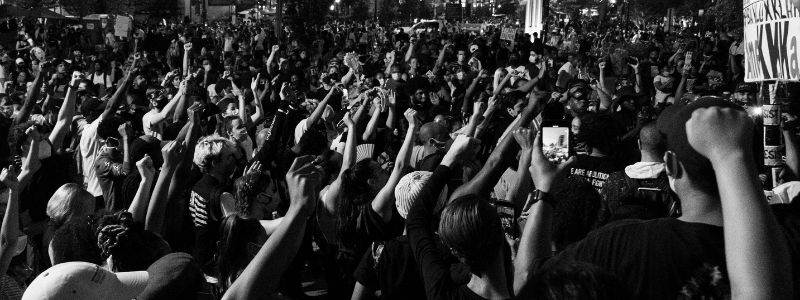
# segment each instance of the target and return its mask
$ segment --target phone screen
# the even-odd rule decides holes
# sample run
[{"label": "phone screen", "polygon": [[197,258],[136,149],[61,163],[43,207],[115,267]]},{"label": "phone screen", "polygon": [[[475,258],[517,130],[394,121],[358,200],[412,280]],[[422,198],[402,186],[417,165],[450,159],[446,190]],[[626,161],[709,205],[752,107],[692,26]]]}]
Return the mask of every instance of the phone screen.
[{"label": "phone screen", "polygon": [[513,238],[517,238],[517,228],[514,219],[515,214],[514,207],[512,203],[500,200],[494,201],[494,203],[499,219],[500,217],[502,227],[505,233],[509,236]]},{"label": "phone screen", "polygon": [[570,152],[570,133],[568,127],[544,127],[542,130],[542,141],[543,151],[545,155],[551,162],[558,163],[564,162],[569,158]]}]

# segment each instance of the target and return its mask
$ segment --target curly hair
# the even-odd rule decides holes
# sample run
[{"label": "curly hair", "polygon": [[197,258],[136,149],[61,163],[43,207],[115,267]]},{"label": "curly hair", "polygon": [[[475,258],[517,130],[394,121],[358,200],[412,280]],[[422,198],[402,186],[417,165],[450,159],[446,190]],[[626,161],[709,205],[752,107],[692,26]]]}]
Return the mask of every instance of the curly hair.
[{"label": "curly hair", "polygon": [[143,224],[134,222],[132,215],[125,210],[111,215],[104,216],[99,219],[96,234],[98,247],[101,251],[101,256],[105,259],[110,257],[113,263],[113,271],[118,272],[145,270],[154,262],[163,256],[171,252],[169,245],[159,236],[144,229]]},{"label": "curly hair", "polygon": [[196,145],[193,159],[193,163],[197,165],[204,174],[212,168],[214,163],[218,162],[222,157],[224,150],[233,151],[237,146],[229,140],[222,137],[209,136],[200,140]]},{"label": "curly hair", "polygon": [[265,174],[260,172],[251,172],[236,179],[234,183],[236,206],[238,215],[245,217],[250,215],[253,202],[254,202],[259,194],[268,186],[270,177]]}]

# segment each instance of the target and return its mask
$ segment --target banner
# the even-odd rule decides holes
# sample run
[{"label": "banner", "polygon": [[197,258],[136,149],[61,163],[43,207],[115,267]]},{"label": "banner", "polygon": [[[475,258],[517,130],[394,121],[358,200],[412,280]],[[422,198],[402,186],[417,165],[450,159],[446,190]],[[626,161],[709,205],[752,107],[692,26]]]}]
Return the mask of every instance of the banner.
[{"label": "banner", "polygon": [[800,36],[800,9],[792,4],[792,0],[744,0],[744,43],[745,65],[745,81],[750,82],[769,80],[800,80],[800,62],[798,62],[798,40]]}]

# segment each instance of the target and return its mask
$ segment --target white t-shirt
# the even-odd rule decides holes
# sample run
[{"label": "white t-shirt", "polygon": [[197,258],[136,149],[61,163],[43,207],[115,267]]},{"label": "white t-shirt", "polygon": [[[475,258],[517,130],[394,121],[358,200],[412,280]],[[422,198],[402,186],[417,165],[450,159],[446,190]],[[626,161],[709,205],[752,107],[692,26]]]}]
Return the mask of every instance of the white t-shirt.
[{"label": "white t-shirt", "polygon": [[88,192],[96,197],[102,195],[102,190],[98,180],[94,165],[96,158],[101,146],[98,140],[97,132],[101,119],[99,118],[84,127],[79,144],[82,160],[82,166],[84,178],[84,183]]},{"label": "white t-shirt", "polygon": [[[665,102],[671,93],[669,93],[662,91],[657,88],[656,89],[655,102],[657,103],[661,103]],[[671,78],[660,75],[658,75],[653,80],[654,84],[656,83],[665,84],[669,82]]]}]

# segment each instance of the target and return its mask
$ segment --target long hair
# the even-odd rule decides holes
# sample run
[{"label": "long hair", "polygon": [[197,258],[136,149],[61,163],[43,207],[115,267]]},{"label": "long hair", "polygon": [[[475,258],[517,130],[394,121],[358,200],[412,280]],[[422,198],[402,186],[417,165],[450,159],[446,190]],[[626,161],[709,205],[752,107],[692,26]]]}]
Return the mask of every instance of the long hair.
[{"label": "long hair", "polygon": [[248,251],[248,243],[255,237],[261,234],[264,234],[264,230],[259,223],[258,220],[242,218],[236,215],[228,215],[222,222],[220,226],[219,241],[216,263],[218,274],[218,288],[224,293],[251,261],[252,257]]},{"label": "long hair", "polygon": [[367,180],[372,177],[371,159],[363,159],[355,164],[353,168],[345,170],[342,176],[340,199],[337,204],[337,233],[340,241],[345,244],[349,244],[355,242],[355,222],[363,205],[370,203],[372,199],[371,194],[371,190]]},{"label": "long hair", "polygon": [[87,191],[77,184],[73,183],[66,183],[56,190],[47,203],[46,212],[52,223],[58,227],[73,218],[78,218],[92,214],[94,210],[95,203],[95,198]]}]

